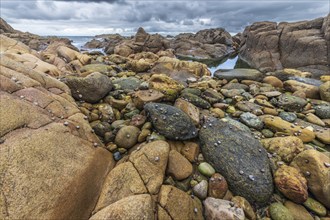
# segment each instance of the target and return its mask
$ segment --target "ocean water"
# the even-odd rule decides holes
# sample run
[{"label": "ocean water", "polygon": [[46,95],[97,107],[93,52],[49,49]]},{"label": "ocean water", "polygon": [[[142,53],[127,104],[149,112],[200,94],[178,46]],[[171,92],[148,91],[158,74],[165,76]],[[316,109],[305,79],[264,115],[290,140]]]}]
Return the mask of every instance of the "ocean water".
[{"label": "ocean water", "polygon": [[[103,49],[97,48],[85,48],[84,46],[85,44],[93,39],[99,39],[92,36],[61,36],[69,39],[72,41],[72,45],[73,45],[79,49],[81,51],[98,51],[103,53],[104,54],[105,54]],[[226,58],[218,63],[220,64],[209,66],[209,69],[213,77],[214,72],[219,69],[234,69],[236,63],[238,58],[238,56],[234,57],[228,58]]]},{"label": "ocean water", "polygon": [[92,36],[60,36],[62,37],[70,39],[72,41],[72,45],[73,45],[79,49],[81,51],[98,51],[103,53],[104,54],[105,54],[103,49],[99,48],[85,48],[84,46],[85,44],[93,39],[99,39]]}]

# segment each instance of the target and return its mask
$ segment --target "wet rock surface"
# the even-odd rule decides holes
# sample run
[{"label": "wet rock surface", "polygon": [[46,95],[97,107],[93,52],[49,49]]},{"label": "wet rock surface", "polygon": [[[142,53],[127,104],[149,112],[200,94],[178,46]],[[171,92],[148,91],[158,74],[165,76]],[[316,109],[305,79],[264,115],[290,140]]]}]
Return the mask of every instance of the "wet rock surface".
[{"label": "wet rock surface", "polygon": [[168,105],[163,104],[147,103],[144,108],[148,113],[151,121],[156,130],[161,134],[170,139],[175,140],[187,140],[196,137],[198,134],[197,130],[189,116],[179,109]]},{"label": "wet rock surface", "polygon": [[[201,149],[207,161],[219,172],[225,177],[229,185],[229,187],[234,193],[247,198],[250,202],[263,204],[268,201],[273,190],[273,184],[266,152],[255,138],[249,134],[240,130],[226,122],[212,118],[211,117],[203,126],[203,127],[200,131],[199,137],[201,142]],[[240,161],[250,161],[243,165]]]}]

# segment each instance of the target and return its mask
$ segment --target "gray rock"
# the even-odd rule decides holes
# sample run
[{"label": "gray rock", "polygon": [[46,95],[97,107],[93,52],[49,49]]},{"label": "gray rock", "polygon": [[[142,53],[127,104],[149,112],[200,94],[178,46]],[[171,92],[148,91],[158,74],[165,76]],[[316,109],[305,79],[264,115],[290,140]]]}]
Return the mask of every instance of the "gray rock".
[{"label": "gray rock", "polygon": [[133,90],[138,89],[141,83],[142,82],[138,79],[134,77],[130,77],[126,78],[122,78],[114,80],[113,83],[116,89],[121,90]]},{"label": "gray rock", "polygon": [[148,103],[144,107],[153,126],[159,133],[169,139],[176,140],[187,140],[196,137],[198,134],[197,130],[189,116],[179,109],[175,107],[168,105],[164,104]]},{"label": "gray rock", "polygon": [[284,94],[282,94],[282,95],[278,97],[278,101],[277,105],[287,111],[294,111],[298,112],[302,111],[303,107],[307,104],[307,101],[305,99],[298,97],[290,95]]},{"label": "gray rock", "polygon": [[307,84],[315,86],[318,86],[322,85],[322,81],[316,79],[301,77],[293,76],[288,77],[289,80],[293,80]]},{"label": "gray rock", "polygon": [[202,180],[202,181],[193,187],[194,196],[195,194],[198,198],[203,200],[204,199],[207,197],[208,189],[208,182],[206,180]]},{"label": "gray rock", "polygon": [[221,79],[225,79],[229,81],[233,79],[244,80],[250,80],[261,81],[263,77],[263,74],[259,71],[255,69],[239,69],[225,70],[219,69],[221,70],[217,70],[214,74],[215,77]]},{"label": "gray rock", "polygon": [[319,118],[324,119],[330,119],[330,105],[319,105],[315,107],[315,113]]},{"label": "gray rock", "polygon": [[284,120],[289,122],[293,122],[297,119],[297,115],[296,114],[292,112],[287,112],[283,111],[279,113],[279,117],[280,117]]},{"label": "gray rock", "polygon": [[210,197],[209,197],[203,202],[205,209],[205,213],[206,219],[211,220],[218,220],[222,219],[231,220],[244,220],[245,218],[244,212],[242,208],[237,207],[233,206],[231,202],[226,200],[221,199],[217,199]]},{"label": "gray rock", "polygon": [[247,112],[244,113],[240,115],[240,119],[243,123],[249,127],[254,128],[258,130],[260,130],[262,129],[264,125],[262,121],[255,115],[251,113]]},{"label": "gray rock", "polygon": [[188,101],[189,102],[190,102],[196,106],[202,108],[207,109],[211,107],[210,103],[205,100],[202,98],[194,94],[190,93],[184,93],[181,95],[181,99],[182,98]]},{"label": "gray rock", "polygon": [[99,101],[101,99],[108,94],[108,92],[112,90],[113,86],[111,80],[106,76],[100,73],[96,72],[85,77],[67,76],[64,81],[67,84],[71,91],[73,97],[77,100],[82,100],[91,103],[95,103]]},{"label": "gray rock", "polygon": [[201,129],[199,134],[201,145],[201,149],[206,160],[209,163],[220,173],[224,176],[228,183],[230,189],[234,194],[239,195],[247,199],[252,203],[256,203],[262,205],[266,203],[271,197],[273,190],[273,182],[266,150],[261,146],[260,142],[253,137],[250,133],[241,130],[236,127],[231,125],[227,122],[213,118],[209,118]]}]

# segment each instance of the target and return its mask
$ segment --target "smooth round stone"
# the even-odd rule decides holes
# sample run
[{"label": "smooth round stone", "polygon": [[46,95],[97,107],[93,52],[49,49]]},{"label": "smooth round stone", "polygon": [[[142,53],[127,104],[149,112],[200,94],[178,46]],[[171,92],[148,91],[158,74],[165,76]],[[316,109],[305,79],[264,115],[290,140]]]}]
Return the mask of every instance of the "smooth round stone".
[{"label": "smooth round stone", "polygon": [[324,119],[329,119],[330,117],[330,105],[319,105],[315,107],[315,113],[319,118]]},{"label": "smooth round stone", "polygon": [[280,203],[272,203],[269,208],[269,211],[272,219],[275,220],[294,220],[293,216],[292,215],[288,209],[283,205]]},{"label": "smooth round stone", "polygon": [[134,126],[124,126],[126,127],[122,127],[118,132],[115,138],[115,143],[116,143],[118,147],[126,148],[127,149],[132,147],[136,144],[138,140],[138,136],[140,132],[139,128],[138,128]]},{"label": "smooth round stone", "polygon": [[198,167],[198,171],[203,175],[209,177],[210,177],[215,173],[215,169],[208,163],[207,162],[203,162],[201,163],[200,163]]},{"label": "smooth round stone", "polygon": [[208,182],[206,180],[202,180],[202,181],[193,187],[193,189],[194,195],[195,195],[200,199],[204,200],[207,196],[208,188]]},{"label": "smooth round stone", "polygon": [[322,204],[315,200],[309,197],[303,204],[307,209],[313,212],[322,217],[326,215],[327,211],[325,207]]},{"label": "smooth round stone", "polygon": [[279,117],[280,117],[284,120],[289,122],[293,122],[297,119],[297,115],[294,113],[282,111],[281,113],[280,111]]},{"label": "smooth round stone", "polygon": [[122,156],[120,152],[115,152],[113,155],[113,157],[115,161],[119,161],[122,157]]},{"label": "smooth round stone", "polygon": [[264,129],[261,131],[262,133],[265,137],[266,138],[270,138],[274,136],[274,134],[271,130],[267,129]]},{"label": "smooth round stone", "polygon": [[226,180],[221,174],[217,173],[214,173],[209,180],[208,196],[211,197],[221,199],[223,199],[226,194],[228,190],[228,185]]},{"label": "smooth round stone", "polygon": [[247,112],[245,113],[244,113],[240,115],[240,119],[243,123],[249,127],[254,128],[258,130],[260,130],[262,129],[264,125],[262,121],[255,115],[251,113]]}]

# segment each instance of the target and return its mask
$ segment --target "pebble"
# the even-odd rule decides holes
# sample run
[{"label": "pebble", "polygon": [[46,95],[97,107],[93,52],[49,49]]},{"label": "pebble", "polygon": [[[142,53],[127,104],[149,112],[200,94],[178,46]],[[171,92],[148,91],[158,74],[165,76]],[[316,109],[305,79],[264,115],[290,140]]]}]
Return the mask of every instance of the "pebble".
[{"label": "pebble", "polygon": [[198,167],[198,171],[203,175],[209,177],[210,177],[215,173],[215,169],[208,163],[207,162],[203,162],[201,163],[200,163]]}]

